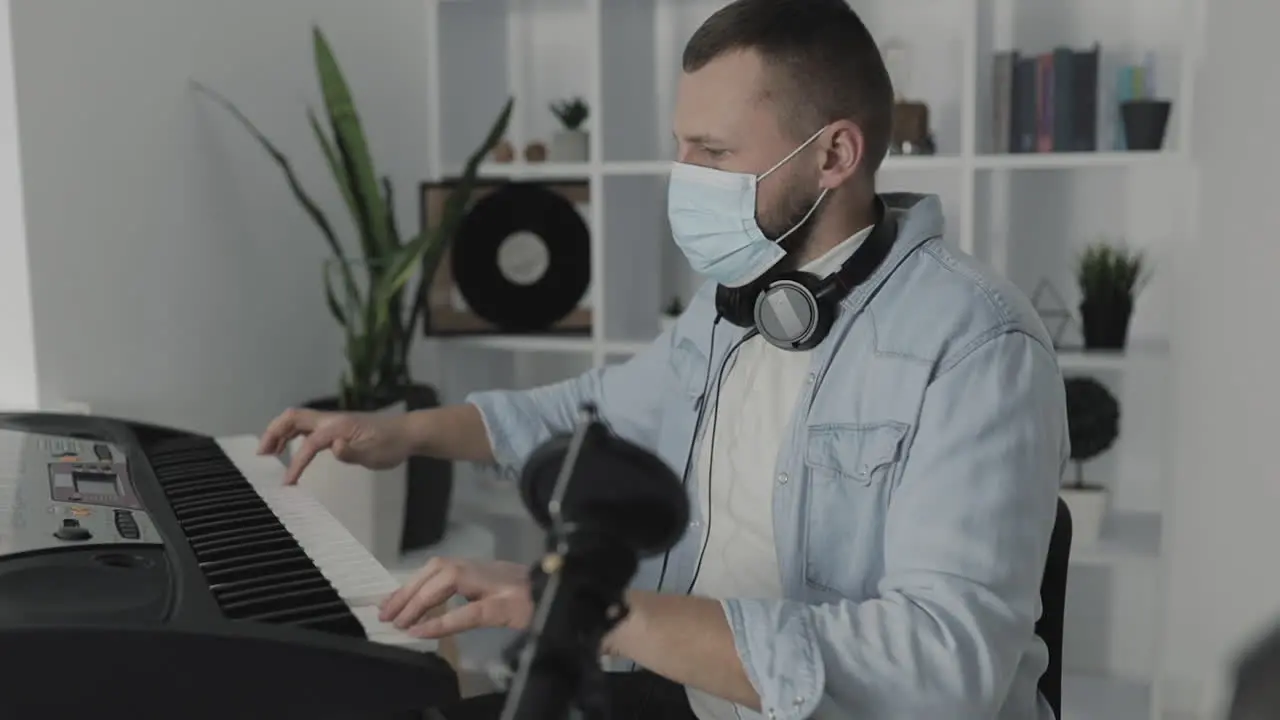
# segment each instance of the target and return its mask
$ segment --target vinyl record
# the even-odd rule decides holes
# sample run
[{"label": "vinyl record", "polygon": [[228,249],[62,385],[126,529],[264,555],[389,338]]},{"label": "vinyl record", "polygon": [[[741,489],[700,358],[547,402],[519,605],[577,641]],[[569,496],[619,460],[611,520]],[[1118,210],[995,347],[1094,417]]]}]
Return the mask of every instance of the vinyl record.
[{"label": "vinyl record", "polygon": [[478,200],[463,219],[452,244],[452,270],[455,284],[472,312],[507,332],[534,332],[547,329],[575,309],[589,288],[591,269],[590,229],[570,200],[536,183],[509,183]]}]

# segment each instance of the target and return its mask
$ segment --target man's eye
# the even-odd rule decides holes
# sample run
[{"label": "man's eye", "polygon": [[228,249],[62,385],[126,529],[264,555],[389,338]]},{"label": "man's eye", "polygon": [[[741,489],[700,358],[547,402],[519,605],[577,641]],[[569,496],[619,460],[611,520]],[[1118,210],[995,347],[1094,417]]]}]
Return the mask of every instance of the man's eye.
[{"label": "man's eye", "polygon": [[704,148],[704,152],[711,158],[721,158],[726,155],[727,151],[721,149],[713,148]]}]

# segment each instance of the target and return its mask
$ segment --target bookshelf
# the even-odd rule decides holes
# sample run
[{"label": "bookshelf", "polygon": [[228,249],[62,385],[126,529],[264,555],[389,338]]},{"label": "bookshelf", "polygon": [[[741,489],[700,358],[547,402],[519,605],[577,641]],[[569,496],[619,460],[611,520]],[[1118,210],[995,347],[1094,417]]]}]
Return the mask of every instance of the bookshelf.
[{"label": "bookshelf", "polygon": [[[1072,304],[1075,300],[1070,261],[1084,244],[1106,236],[1146,250],[1157,272],[1137,303],[1130,350],[1122,353],[1061,352],[1064,373],[1090,373],[1109,383],[1121,399],[1124,419],[1119,446],[1088,469],[1110,487],[1114,507],[1097,546],[1076,549],[1067,631],[1068,717],[1101,720],[1166,717],[1159,658],[1165,566],[1160,527],[1166,504],[1168,405],[1170,294],[1160,261],[1189,238],[1195,175],[1189,148],[1192,92],[1204,0],[851,0],[883,45],[892,42],[907,49],[907,71],[898,82],[908,98],[928,103],[939,152],[930,156],[892,156],[880,172],[881,189],[937,193],[947,213],[947,240],[984,260],[1032,294],[1039,282],[1048,281]],[[596,319],[590,337],[503,335],[435,340],[450,400],[479,387],[528,387],[569,377],[594,366],[624,360],[658,334],[660,309],[672,295],[686,299],[698,284],[668,237],[665,216],[665,178],[674,150],[668,129],[681,48],[698,23],[723,3],[716,0],[428,0],[428,28],[431,173],[437,177],[456,172],[508,93],[517,98],[509,137],[519,158],[529,141],[549,142],[556,127],[549,102],[579,95],[589,104],[590,159],[584,163],[486,163],[484,174],[517,179],[586,178],[592,200],[582,211],[593,231],[593,285],[584,301]],[[1014,49],[1029,57],[1064,48],[1080,51],[1099,47],[1095,151],[996,153],[997,54]],[[1116,150],[1115,83],[1121,65],[1145,64],[1157,94],[1174,102],[1160,151]]]}]

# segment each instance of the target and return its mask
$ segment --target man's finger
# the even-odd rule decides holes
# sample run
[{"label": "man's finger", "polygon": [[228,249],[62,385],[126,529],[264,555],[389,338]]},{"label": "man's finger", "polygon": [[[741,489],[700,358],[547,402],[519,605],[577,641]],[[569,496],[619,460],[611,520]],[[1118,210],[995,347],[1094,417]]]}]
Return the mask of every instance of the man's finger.
[{"label": "man's finger", "polygon": [[300,443],[296,452],[292,455],[290,464],[286,472],[284,483],[292,486],[298,482],[302,473],[319,452],[323,450],[331,444],[333,431],[321,430],[310,434]]},{"label": "man's finger", "polygon": [[419,590],[425,581],[443,569],[443,561],[439,558],[431,558],[411,579],[390,595],[380,605],[380,621],[389,622],[396,617],[408,602]]},{"label": "man's finger", "polygon": [[396,615],[393,624],[402,629],[408,628],[418,622],[433,610],[447,602],[457,591],[457,573],[441,572],[428,577]]},{"label": "man's finger", "polygon": [[268,425],[261,438],[259,448],[259,454],[279,455],[283,451],[286,444],[299,434],[309,432],[315,428],[319,413],[311,409],[292,408],[280,414]]},{"label": "man's finger", "polygon": [[505,621],[500,615],[503,606],[498,598],[488,598],[468,603],[434,618],[430,618],[408,629],[408,633],[417,637],[432,639],[438,639],[481,627],[496,627],[505,625]]}]

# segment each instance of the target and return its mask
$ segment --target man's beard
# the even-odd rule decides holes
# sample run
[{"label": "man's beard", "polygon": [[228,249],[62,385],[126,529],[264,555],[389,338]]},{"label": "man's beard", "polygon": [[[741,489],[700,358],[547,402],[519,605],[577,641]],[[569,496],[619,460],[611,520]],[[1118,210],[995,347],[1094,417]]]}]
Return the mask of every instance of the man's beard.
[{"label": "man's beard", "polygon": [[759,225],[765,236],[774,241],[791,231],[779,244],[788,254],[775,268],[780,271],[794,269],[798,258],[804,256],[811,239],[813,226],[819,213],[813,211],[822,193],[816,189],[809,192],[798,191],[789,192],[776,206],[766,213],[761,213]]}]

